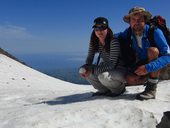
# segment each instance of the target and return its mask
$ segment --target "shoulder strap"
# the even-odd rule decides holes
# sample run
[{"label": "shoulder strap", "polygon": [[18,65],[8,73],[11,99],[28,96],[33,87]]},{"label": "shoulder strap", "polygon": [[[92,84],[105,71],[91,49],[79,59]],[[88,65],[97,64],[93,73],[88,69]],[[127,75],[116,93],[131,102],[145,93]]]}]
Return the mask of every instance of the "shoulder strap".
[{"label": "shoulder strap", "polygon": [[147,38],[149,41],[152,47],[155,47],[156,46],[154,38],[154,32],[156,28],[155,26],[149,26],[149,28]]}]

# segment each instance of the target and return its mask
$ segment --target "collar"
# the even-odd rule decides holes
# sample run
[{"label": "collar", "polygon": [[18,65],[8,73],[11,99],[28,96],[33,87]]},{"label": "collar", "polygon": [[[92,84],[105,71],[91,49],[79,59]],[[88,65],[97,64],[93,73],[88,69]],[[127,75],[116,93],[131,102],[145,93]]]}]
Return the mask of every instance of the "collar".
[{"label": "collar", "polygon": [[145,25],[143,35],[144,38],[147,38],[149,27],[149,25]]}]

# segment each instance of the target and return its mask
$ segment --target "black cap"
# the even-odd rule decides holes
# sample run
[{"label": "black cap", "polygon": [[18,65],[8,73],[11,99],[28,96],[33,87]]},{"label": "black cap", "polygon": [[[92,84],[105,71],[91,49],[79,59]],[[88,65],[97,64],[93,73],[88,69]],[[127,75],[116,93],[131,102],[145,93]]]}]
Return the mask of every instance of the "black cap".
[{"label": "black cap", "polygon": [[95,19],[94,22],[93,28],[99,30],[103,30],[107,28],[108,28],[109,24],[108,26],[108,20],[106,18],[102,17],[99,17]]}]

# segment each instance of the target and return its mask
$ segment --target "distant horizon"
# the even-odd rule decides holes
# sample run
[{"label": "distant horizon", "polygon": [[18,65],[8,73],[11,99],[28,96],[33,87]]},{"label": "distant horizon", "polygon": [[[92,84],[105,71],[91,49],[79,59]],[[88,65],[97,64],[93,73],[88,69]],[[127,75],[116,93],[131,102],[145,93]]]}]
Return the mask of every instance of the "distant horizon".
[{"label": "distant horizon", "polygon": [[32,67],[36,69],[41,71],[45,70],[49,70],[63,68],[79,68],[83,63],[84,65],[86,56],[82,54],[76,54],[72,53],[74,54],[66,53],[50,53],[46,54],[37,54],[21,55],[17,55],[18,59],[21,61],[26,63],[27,65]]},{"label": "distant horizon", "polygon": [[[62,54],[66,54],[73,55],[73,59],[71,56],[69,62],[78,62],[82,57],[78,59],[76,53],[83,57],[83,59],[87,55],[90,37],[92,30],[93,22],[96,17],[102,16],[107,18],[109,22],[109,26],[112,30],[114,34],[123,31],[128,27],[128,24],[123,21],[123,17],[128,14],[129,9],[135,6],[139,6],[143,7],[154,15],[160,15],[166,18],[167,24],[170,28],[170,18],[169,14],[170,8],[169,9],[170,1],[168,0],[148,0],[135,1],[131,0],[88,0],[84,1],[76,0],[68,1],[70,0],[0,0],[0,47],[7,51],[16,57],[27,63],[31,61],[26,59],[32,56],[38,60],[38,56],[47,55],[47,54],[52,55]],[[41,64],[40,62],[37,61],[36,65]],[[47,58],[44,58],[45,63],[46,62]],[[56,59],[53,57],[54,58],[51,62]],[[63,66],[62,62],[60,66]]]}]

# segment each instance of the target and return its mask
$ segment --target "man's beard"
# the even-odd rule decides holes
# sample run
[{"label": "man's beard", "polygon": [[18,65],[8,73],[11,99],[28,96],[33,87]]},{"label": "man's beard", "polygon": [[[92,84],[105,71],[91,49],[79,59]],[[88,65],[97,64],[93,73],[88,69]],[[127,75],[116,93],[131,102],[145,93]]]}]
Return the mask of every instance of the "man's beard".
[{"label": "man's beard", "polygon": [[135,34],[139,35],[140,33],[140,36],[143,32],[144,28],[144,26],[138,25],[134,25],[132,29],[133,30]]}]

